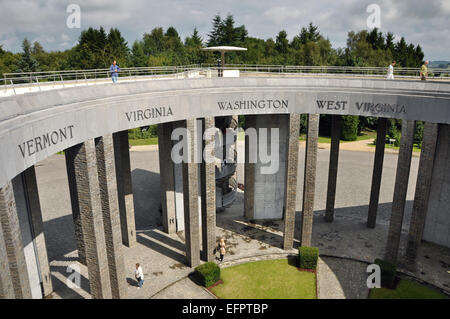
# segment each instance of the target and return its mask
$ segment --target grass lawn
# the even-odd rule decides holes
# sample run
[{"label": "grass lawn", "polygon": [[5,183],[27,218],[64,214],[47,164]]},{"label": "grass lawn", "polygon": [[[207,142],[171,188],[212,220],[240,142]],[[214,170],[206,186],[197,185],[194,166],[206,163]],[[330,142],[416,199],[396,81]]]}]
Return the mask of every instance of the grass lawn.
[{"label": "grass lawn", "polygon": [[294,259],[281,259],[279,260],[272,260],[253,262],[221,269],[221,277],[223,283],[211,289],[218,297],[226,299],[294,299],[316,299],[316,287],[315,274],[310,272],[299,271],[293,261]]},{"label": "grass lawn", "polygon": [[[386,144],[385,147],[387,149],[392,149],[399,150],[399,147],[391,145],[392,144]],[[419,148],[415,145],[413,147],[413,152],[421,152],[421,149]],[[369,146],[373,147],[377,146],[374,144],[368,144]]]},{"label": "grass lawn", "polygon": [[154,145],[158,144],[158,138],[156,137],[150,137],[152,138],[142,139],[129,139],[129,143],[131,146],[148,145]]},{"label": "grass lawn", "polygon": [[[363,131],[360,136],[359,134],[357,137],[357,141],[364,140],[369,140],[375,138],[376,138],[376,132],[374,131]],[[318,141],[320,143],[331,143],[331,137],[329,137],[319,136]],[[238,140],[243,141],[245,140],[245,133],[246,132],[242,131],[238,133]],[[300,134],[299,140],[306,140],[306,134]],[[342,143],[346,143],[351,141],[343,141],[341,140]]]},{"label": "grass lawn", "polygon": [[[356,141],[367,140],[373,139],[376,138],[376,132],[369,131],[365,132],[365,131],[358,135]],[[318,138],[318,142],[321,143],[326,143],[330,144],[331,142],[331,137],[319,136]],[[299,138],[301,140],[306,140],[306,134],[301,134]],[[339,142],[344,143],[353,142],[355,141],[344,141],[342,140]]]},{"label": "grass lawn", "polygon": [[399,282],[396,289],[394,290],[383,288],[379,288],[371,289],[369,299],[448,299],[448,297],[444,295],[439,292],[425,286],[415,281],[401,278]]}]

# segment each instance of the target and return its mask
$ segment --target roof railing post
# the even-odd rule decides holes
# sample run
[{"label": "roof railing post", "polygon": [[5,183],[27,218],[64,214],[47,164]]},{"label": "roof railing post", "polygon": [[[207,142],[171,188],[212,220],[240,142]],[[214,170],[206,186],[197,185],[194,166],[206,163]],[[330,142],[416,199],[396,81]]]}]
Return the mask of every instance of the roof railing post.
[{"label": "roof railing post", "polygon": [[42,91],[40,85],[39,79],[36,75],[36,81],[38,85],[39,91]]},{"label": "roof railing post", "polygon": [[12,89],[13,89],[14,95],[17,95],[14,85],[12,79],[10,81]]}]

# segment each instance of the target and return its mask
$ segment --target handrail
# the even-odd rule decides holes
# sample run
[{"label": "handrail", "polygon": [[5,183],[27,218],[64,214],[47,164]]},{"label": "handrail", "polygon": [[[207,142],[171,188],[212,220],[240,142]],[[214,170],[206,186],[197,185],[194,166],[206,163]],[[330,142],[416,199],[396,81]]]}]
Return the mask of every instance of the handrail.
[{"label": "handrail", "polygon": [[[331,76],[340,75],[359,77],[363,76],[372,77],[385,77],[387,73],[387,67],[365,67],[343,66],[312,66],[278,65],[236,64],[226,64],[225,67],[218,67],[213,64],[189,64],[191,65],[173,66],[139,67],[130,67],[121,69],[118,76],[136,81],[140,77],[144,78],[180,74],[191,71],[211,71],[238,70],[244,74],[260,73],[279,74]],[[5,73],[4,78],[0,80],[5,85],[0,85],[0,90],[6,90],[25,85],[39,86],[39,88],[47,83],[52,83],[64,86],[72,81],[78,83],[80,80],[87,85],[89,81],[106,80],[110,75],[110,70],[106,68],[104,69],[70,70],[63,70],[32,72]],[[395,76],[401,78],[411,78],[418,77],[420,73],[420,68],[405,68],[395,67],[394,72]],[[429,78],[450,79],[450,69],[429,68]]]}]

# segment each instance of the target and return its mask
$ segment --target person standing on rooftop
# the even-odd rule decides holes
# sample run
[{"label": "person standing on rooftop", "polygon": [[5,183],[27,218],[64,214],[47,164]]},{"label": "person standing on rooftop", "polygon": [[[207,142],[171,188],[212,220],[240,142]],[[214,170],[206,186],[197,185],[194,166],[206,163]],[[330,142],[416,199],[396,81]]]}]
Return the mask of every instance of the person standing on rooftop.
[{"label": "person standing on rooftop", "polygon": [[394,66],[396,65],[396,61],[395,60],[389,65],[388,69],[387,78],[389,80],[394,80]]},{"label": "person standing on rooftop", "polygon": [[429,61],[425,61],[425,62],[422,66],[421,68],[420,75],[422,81],[426,81],[428,74],[428,67]]},{"label": "person standing on rooftop", "polygon": [[110,71],[113,83],[117,83],[118,79],[118,73],[120,70],[119,66],[116,64],[116,60],[115,59],[110,67]]}]

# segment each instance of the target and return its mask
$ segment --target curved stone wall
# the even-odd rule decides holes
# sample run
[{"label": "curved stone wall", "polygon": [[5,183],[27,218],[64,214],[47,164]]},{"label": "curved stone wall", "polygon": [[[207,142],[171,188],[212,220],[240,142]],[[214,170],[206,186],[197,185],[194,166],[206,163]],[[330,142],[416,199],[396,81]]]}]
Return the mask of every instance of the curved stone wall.
[{"label": "curved stone wall", "polygon": [[292,78],[248,78],[203,79],[131,82],[71,88],[0,98],[0,184],[0,188],[22,171],[49,156],[86,140],[137,127],[186,119],[247,114],[273,114],[296,113],[357,115],[396,118],[450,124],[450,83],[435,82],[368,80],[364,79]]}]

